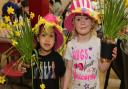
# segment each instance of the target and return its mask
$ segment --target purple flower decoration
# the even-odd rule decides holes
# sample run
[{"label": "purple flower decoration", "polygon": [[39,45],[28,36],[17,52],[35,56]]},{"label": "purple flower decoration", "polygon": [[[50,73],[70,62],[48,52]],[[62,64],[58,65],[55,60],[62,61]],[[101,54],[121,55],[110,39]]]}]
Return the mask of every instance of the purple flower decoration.
[{"label": "purple flower decoration", "polygon": [[86,9],[84,8],[82,8],[82,12],[86,12]]}]

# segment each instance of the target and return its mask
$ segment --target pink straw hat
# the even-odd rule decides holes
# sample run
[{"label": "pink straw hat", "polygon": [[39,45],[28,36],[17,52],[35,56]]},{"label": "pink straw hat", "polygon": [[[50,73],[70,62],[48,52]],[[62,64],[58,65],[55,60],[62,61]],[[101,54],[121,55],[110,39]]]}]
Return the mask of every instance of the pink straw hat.
[{"label": "pink straw hat", "polygon": [[48,27],[54,27],[55,29],[54,28],[56,36],[56,40],[54,48],[56,50],[62,45],[64,40],[62,32],[63,30],[61,26],[59,25],[61,20],[59,20],[61,19],[56,16],[50,13],[47,14],[47,15],[42,18],[41,18],[39,22],[41,22],[40,25],[40,30],[43,25],[46,30]]},{"label": "pink straw hat", "polygon": [[73,25],[72,22],[75,16],[79,14],[86,15],[92,18],[96,21],[98,22],[99,18],[99,13],[95,11],[96,7],[94,4],[94,2],[92,2],[89,0],[73,0],[73,1],[69,7],[67,13],[66,12],[66,17],[64,21],[64,26],[70,33],[73,29]]}]

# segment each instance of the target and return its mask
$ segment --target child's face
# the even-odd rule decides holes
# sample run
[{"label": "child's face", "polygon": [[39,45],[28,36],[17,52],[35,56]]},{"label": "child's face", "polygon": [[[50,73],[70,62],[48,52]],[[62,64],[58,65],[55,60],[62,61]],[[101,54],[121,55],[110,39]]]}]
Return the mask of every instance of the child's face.
[{"label": "child's face", "polygon": [[41,50],[48,52],[52,50],[51,49],[54,47],[55,41],[55,34],[53,29],[51,28],[52,29],[45,30],[43,29],[39,35],[39,36],[38,40],[41,47]]},{"label": "child's face", "polygon": [[91,18],[88,18],[90,17],[83,15],[85,16],[81,15],[82,16],[79,15],[77,16],[75,16],[74,21],[74,26],[76,30],[76,31],[79,35],[83,35],[88,34],[91,30],[92,26],[92,22]]}]

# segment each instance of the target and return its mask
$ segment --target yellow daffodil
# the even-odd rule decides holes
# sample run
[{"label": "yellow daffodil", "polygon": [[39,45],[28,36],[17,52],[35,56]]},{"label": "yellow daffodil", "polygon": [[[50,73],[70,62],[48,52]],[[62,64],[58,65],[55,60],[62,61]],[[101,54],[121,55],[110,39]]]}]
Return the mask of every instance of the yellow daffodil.
[{"label": "yellow daffodil", "polygon": [[37,28],[32,28],[32,32],[37,35],[39,31],[39,29]]},{"label": "yellow daffodil", "polygon": [[35,30],[35,28],[32,28],[32,32],[36,31]]},{"label": "yellow daffodil", "polygon": [[1,28],[5,28],[6,26],[6,24],[5,23],[1,23],[0,26]]},{"label": "yellow daffodil", "polygon": [[125,0],[125,6],[128,7],[128,0]]},{"label": "yellow daffodil", "polygon": [[3,84],[4,84],[6,80],[5,81],[5,76],[0,76],[0,83]]},{"label": "yellow daffodil", "polygon": [[19,31],[15,31],[15,35],[18,37],[20,37],[21,36],[21,32]]},{"label": "yellow daffodil", "polygon": [[45,89],[45,84],[41,84],[40,87],[41,89]]},{"label": "yellow daffodil", "polygon": [[10,14],[14,14],[14,10],[11,6],[7,8],[7,13]]},{"label": "yellow daffodil", "polygon": [[12,30],[12,29],[10,25],[8,24],[6,24],[6,26],[7,30],[13,31]]},{"label": "yellow daffodil", "polygon": [[30,19],[32,19],[36,16],[35,15],[32,11],[30,14]]},{"label": "yellow daffodil", "polygon": [[19,22],[18,23],[19,26],[23,26],[23,21],[21,21]]},{"label": "yellow daffodil", "polygon": [[10,22],[11,20],[9,16],[4,16],[5,22]]},{"label": "yellow daffodil", "polygon": [[28,24],[30,21],[30,19],[28,17],[27,20]]},{"label": "yellow daffodil", "polygon": [[18,43],[16,40],[12,39],[11,41],[13,46],[16,46]]},{"label": "yellow daffodil", "polygon": [[18,21],[16,19],[13,23],[13,26],[17,26],[18,25]]}]

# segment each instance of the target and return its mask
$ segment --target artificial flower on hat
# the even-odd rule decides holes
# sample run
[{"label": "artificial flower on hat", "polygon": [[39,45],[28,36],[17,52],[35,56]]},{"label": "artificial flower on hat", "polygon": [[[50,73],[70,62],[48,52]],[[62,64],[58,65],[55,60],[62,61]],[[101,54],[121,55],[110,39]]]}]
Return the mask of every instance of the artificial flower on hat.
[{"label": "artificial flower on hat", "polygon": [[73,30],[73,26],[72,21],[75,16],[75,15],[80,14],[84,14],[92,18],[98,22],[99,20],[99,14],[96,10],[97,6],[96,8],[96,2],[95,4],[93,0],[93,2],[89,0],[73,0],[73,1],[70,6],[69,6],[67,14],[66,12],[66,17],[64,21],[64,26],[68,31],[72,31]]}]

